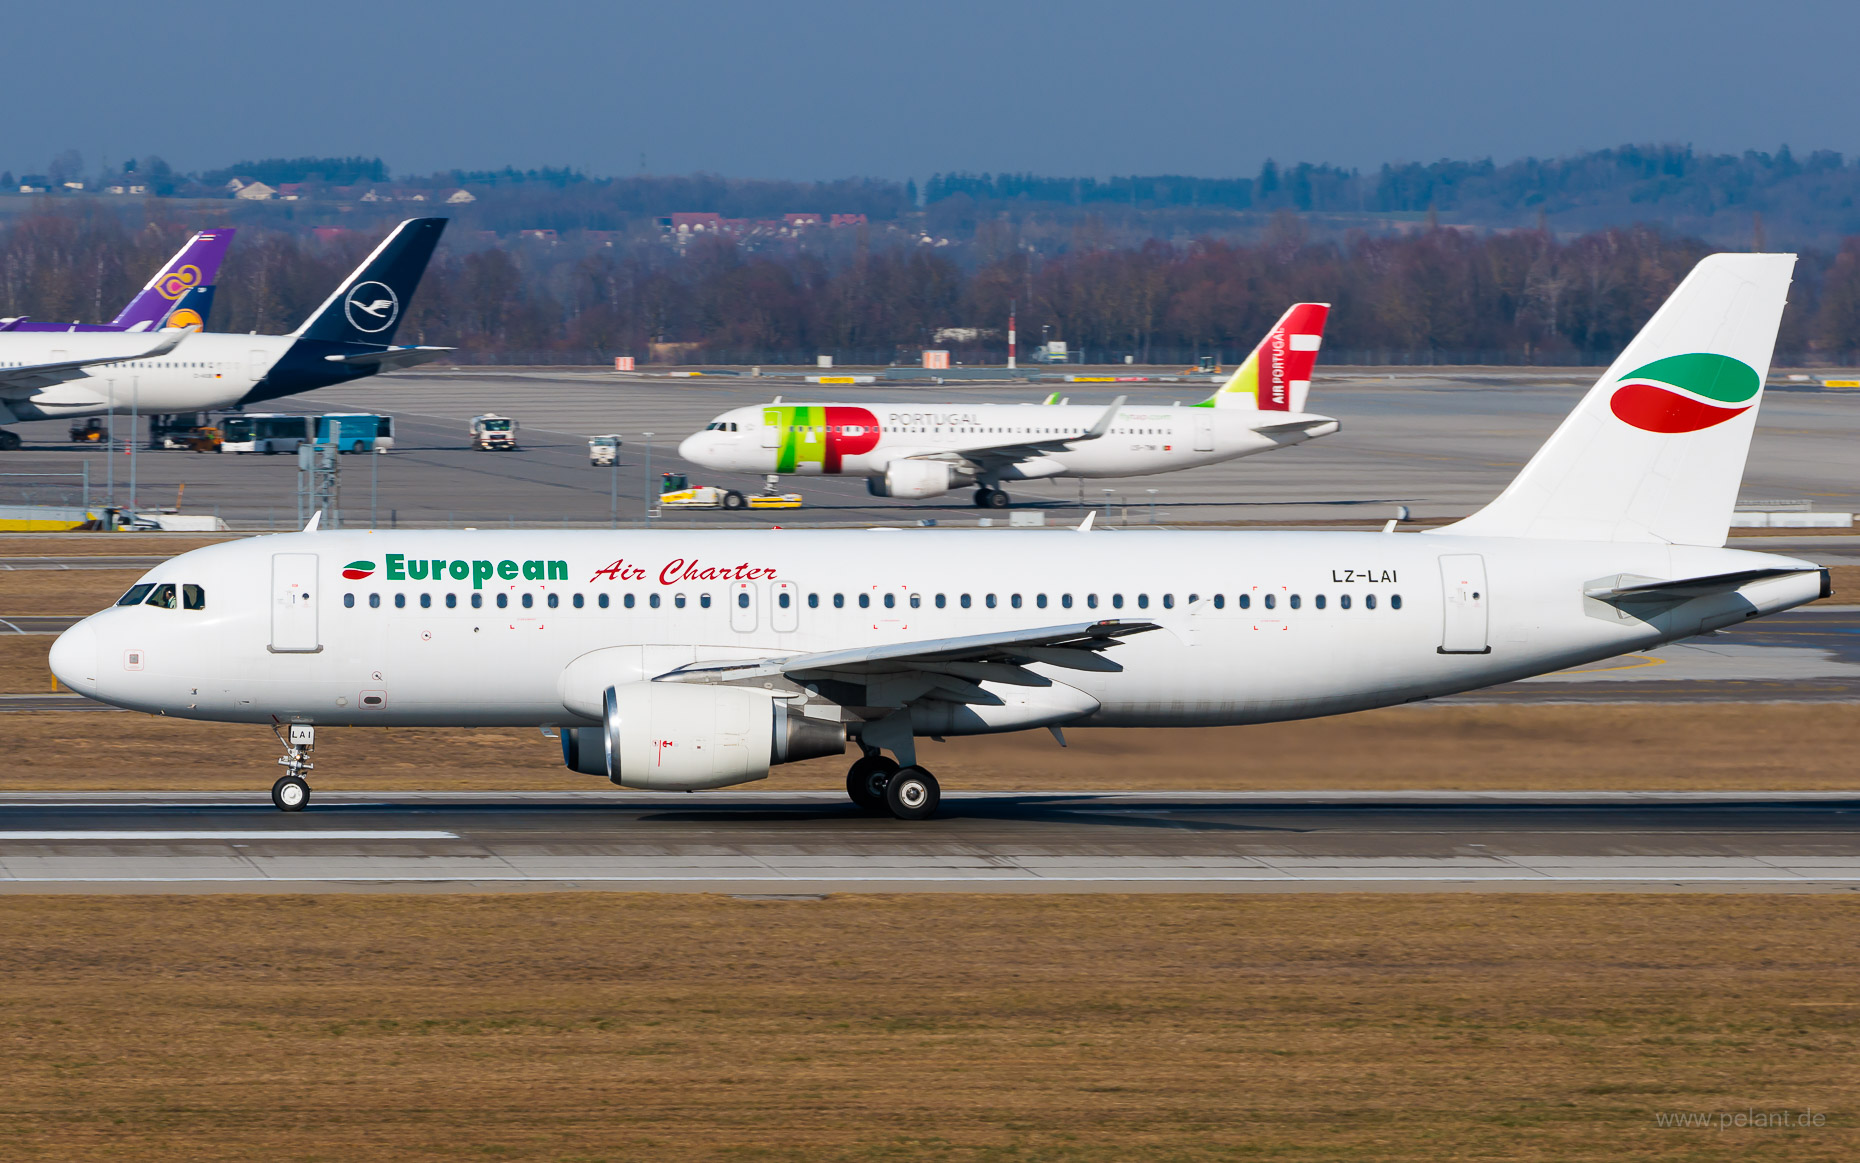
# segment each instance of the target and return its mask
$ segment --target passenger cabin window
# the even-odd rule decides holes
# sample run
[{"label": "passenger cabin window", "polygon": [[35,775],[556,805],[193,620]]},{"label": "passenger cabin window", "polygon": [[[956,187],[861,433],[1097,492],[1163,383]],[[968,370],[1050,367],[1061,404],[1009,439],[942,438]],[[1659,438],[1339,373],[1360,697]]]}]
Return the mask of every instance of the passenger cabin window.
[{"label": "passenger cabin window", "polygon": [[1314,595],[1314,604],[1316,609],[1322,610],[1326,608],[1326,596],[1322,594]]},{"label": "passenger cabin window", "polygon": [[529,593],[523,593],[520,599],[522,607],[527,609],[533,607],[534,596]]},{"label": "passenger cabin window", "polygon": [[574,608],[579,609],[584,607],[584,595],[577,593],[572,596],[571,603]]},{"label": "passenger cabin window", "polygon": [[661,596],[656,593],[649,595],[648,602],[650,608],[658,609],[661,605]]},{"label": "passenger cabin window", "polygon": [[[1165,609],[1174,608],[1174,600],[1172,594],[1164,594],[1162,598],[1162,603]],[[1191,601],[1193,600],[1191,596]]]},{"label": "passenger cabin window", "polygon": [[835,608],[844,608],[844,594],[837,593],[833,595],[832,603]]},{"label": "passenger cabin window", "polygon": [[470,606],[475,609],[482,608],[483,602],[483,595],[479,593],[473,593],[470,597]]},{"label": "passenger cabin window", "polygon": [[1268,593],[1264,596],[1263,601],[1265,608],[1272,609],[1276,607],[1276,595]]},{"label": "passenger cabin window", "polygon": [[507,608],[508,604],[508,595],[504,593],[498,593],[495,598],[495,603],[498,608]]},{"label": "passenger cabin window", "polygon": [[[1394,594],[1390,596],[1390,605],[1391,609],[1398,610],[1402,608],[1402,600],[1400,594]],[[1475,598],[1478,596],[1475,593]]]},{"label": "passenger cabin window", "polygon": [[432,604],[431,593],[422,593],[420,596],[420,604],[421,608],[430,608]]},{"label": "passenger cabin window", "polygon": [[445,595],[445,606],[449,609],[457,607],[457,595],[453,593],[449,593]]},{"label": "passenger cabin window", "polygon": [[1365,596],[1364,602],[1366,609],[1372,610],[1376,608],[1376,597],[1373,593]]},{"label": "passenger cabin window", "polygon": [[1341,609],[1346,610],[1350,609],[1352,604],[1352,596],[1346,593],[1339,596],[1339,604]]},{"label": "passenger cabin window", "polygon": [[343,604],[345,608],[353,608],[355,604],[355,595],[352,593],[345,593],[343,596]]},{"label": "passenger cabin window", "polygon": [[1242,594],[1238,596],[1237,603],[1240,609],[1246,609],[1250,607],[1251,601],[1250,595],[1246,594]]},{"label": "passenger cabin window", "polygon": [[139,583],[128,590],[118,601],[115,605],[122,606],[133,606],[142,603],[154,587],[154,583]]},{"label": "passenger cabin window", "polygon": [[[712,596],[708,593],[703,593],[699,595],[699,603],[702,608],[710,609],[712,602]],[[784,593],[782,603],[784,607],[788,605],[788,596]]]},{"label": "passenger cabin window", "polygon": [[887,593],[883,595],[883,603],[886,608],[894,608],[896,604],[896,599],[895,594]]},{"label": "passenger cabin window", "polygon": [[559,594],[551,593],[546,596],[546,605],[550,608],[557,608],[559,605]]},{"label": "passenger cabin window", "polygon": [[1225,605],[1225,600],[1224,595],[1217,594],[1212,596],[1212,603],[1215,609],[1222,609]]},{"label": "passenger cabin window", "polygon": [[403,593],[396,593],[394,596],[394,604],[396,608],[404,608],[406,604],[406,595]]},{"label": "passenger cabin window", "polygon": [[379,593],[371,593],[369,596],[369,606],[372,608],[379,608],[381,604]]},{"label": "passenger cabin window", "polygon": [[1291,594],[1289,600],[1290,608],[1295,610],[1301,608],[1301,596],[1297,594]]},{"label": "passenger cabin window", "polygon": [[870,604],[870,595],[861,593],[858,597],[858,605],[862,608],[869,608]]}]

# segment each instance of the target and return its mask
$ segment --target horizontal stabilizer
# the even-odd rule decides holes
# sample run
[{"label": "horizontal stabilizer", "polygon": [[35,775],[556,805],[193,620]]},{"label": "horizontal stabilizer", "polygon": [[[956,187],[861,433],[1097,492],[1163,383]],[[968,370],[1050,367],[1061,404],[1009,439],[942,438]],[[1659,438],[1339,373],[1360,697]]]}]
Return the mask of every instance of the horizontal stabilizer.
[{"label": "horizontal stabilizer", "polygon": [[1731,592],[1745,585],[1770,578],[1794,575],[1812,571],[1807,569],[1783,567],[1753,569],[1689,578],[1666,580],[1631,580],[1626,577],[1613,578],[1585,587],[1584,596],[1602,601],[1666,600],[1679,601]]},{"label": "horizontal stabilizer", "polygon": [[329,362],[360,368],[371,368],[377,371],[385,371],[414,366],[432,361],[458,349],[449,347],[425,346],[407,346],[386,349],[382,351],[348,355],[333,354],[323,357]]}]

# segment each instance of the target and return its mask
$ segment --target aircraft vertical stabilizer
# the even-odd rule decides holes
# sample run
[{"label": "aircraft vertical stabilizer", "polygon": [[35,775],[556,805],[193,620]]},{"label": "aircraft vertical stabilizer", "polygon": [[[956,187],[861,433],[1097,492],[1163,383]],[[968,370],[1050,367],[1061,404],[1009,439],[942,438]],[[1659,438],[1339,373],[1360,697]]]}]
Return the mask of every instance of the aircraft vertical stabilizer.
[{"label": "aircraft vertical stabilizer", "polygon": [[1224,385],[1213,396],[1196,406],[1302,412],[1330,306],[1324,303],[1298,303],[1289,308]]},{"label": "aircraft vertical stabilizer", "polygon": [[211,287],[216,283],[218,270],[236,232],[232,227],[198,232],[155,275],[111,322],[110,326],[127,330],[140,330],[166,323],[171,314],[178,315],[184,310],[194,313],[175,320],[175,326],[204,326],[205,310],[198,310],[199,298],[184,306],[181,301],[200,288]]},{"label": "aircraft vertical stabilizer", "polygon": [[1435,532],[1460,535],[1722,546],[1725,542],[1796,258],[1793,254],[1714,254],[1701,260],[1500,497],[1470,517]]}]

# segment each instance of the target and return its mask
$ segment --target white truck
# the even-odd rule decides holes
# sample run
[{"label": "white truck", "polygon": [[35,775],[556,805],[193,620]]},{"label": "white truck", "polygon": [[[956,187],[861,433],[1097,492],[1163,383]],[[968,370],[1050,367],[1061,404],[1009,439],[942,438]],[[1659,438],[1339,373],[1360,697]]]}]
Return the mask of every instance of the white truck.
[{"label": "white truck", "polygon": [[472,449],[482,451],[512,451],[518,448],[516,437],[518,423],[513,419],[494,414],[486,414],[473,417],[470,428]]},{"label": "white truck", "polygon": [[606,434],[588,438],[590,464],[596,466],[611,466],[615,464],[622,441],[618,434]]}]

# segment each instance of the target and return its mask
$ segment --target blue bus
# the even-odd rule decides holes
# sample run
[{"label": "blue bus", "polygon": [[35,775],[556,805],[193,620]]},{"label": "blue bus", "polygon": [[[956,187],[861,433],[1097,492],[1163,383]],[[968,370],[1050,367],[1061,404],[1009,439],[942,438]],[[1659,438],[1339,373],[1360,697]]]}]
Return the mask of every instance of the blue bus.
[{"label": "blue bus", "polygon": [[372,414],[332,414],[319,415],[316,422],[315,438],[318,443],[334,443],[341,453],[359,453],[366,452],[387,453],[394,445],[394,423],[391,416]]}]

